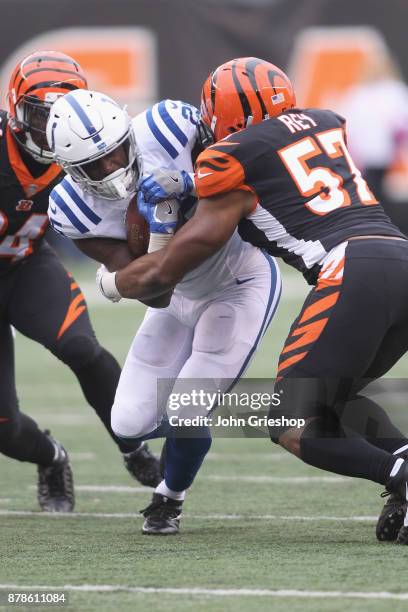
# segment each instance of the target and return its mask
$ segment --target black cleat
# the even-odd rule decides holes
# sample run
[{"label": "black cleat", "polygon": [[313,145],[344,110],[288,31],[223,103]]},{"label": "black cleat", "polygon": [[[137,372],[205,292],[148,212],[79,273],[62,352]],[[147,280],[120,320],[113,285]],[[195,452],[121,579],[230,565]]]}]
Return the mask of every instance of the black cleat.
[{"label": "black cleat", "polygon": [[[402,511],[402,518],[398,514],[398,518],[400,525],[396,538],[396,543],[408,545],[408,518],[407,514],[408,504],[408,461],[406,458],[400,465],[398,470],[395,475],[391,476],[386,484],[386,488],[392,495],[392,497],[400,499],[400,508]],[[395,506],[394,509],[394,521],[397,517],[395,515]]]},{"label": "black cleat", "polygon": [[382,510],[377,522],[376,529],[376,536],[379,541],[396,541],[397,539],[398,533],[403,524],[407,509],[407,503],[402,500],[398,494],[385,491],[381,496],[389,496]]},{"label": "black cleat", "polygon": [[140,512],[144,515],[145,519],[142,529],[142,534],[153,535],[166,535],[177,534],[179,530],[180,517],[182,509],[183,501],[173,499],[154,492],[151,504]]},{"label": "black cleat", "polygon": [[123,454],[125,466],[129,473],[142,485],[155,488],[163,479],[160,473],[159,459],[151,452],[146,442],[143,442],[139,448],[129,453]]},{"label": "black cleat", "polygon": [[51,465],[47,467],[38,465],[38,501],[42,510],[46,512],[72,512],[74,508],[75,502],[73,476],[67,453],[60,443],[52,438],[49,431],[47,429],[44,433],[49,437],[58,450],[58,454]]}]

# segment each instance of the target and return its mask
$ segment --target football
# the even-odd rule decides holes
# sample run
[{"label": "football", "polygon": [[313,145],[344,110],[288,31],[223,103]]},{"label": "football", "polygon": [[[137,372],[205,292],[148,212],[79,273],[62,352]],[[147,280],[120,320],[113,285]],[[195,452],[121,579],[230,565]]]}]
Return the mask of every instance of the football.
[{"label": "football", "polygon": [[136,258],[141,256],[147,253],[150,238],[149,225],[145,219],[138,210],[136,196],[134,196],[130,201],[126,211],[125,220],[126,233],[129,249]]}]

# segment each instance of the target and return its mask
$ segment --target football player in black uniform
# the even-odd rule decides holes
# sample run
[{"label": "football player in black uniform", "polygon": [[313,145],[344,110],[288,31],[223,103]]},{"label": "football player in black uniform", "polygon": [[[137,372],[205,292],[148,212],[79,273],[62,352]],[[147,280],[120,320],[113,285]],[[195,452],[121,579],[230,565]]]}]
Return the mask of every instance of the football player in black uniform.
[{"label": "football player in black uniform", "polygon": [[17,65],[11,77],[8,97],[9,113],[0,110],[0,353],[0,395],[2,399],[0,410],[0,452],[12,458],[38,464],[38,500],[42,509],[48,511],[71,511],[74,506],[74,493],[71,469],[66,451],[47,431],[42,432],[33,419],[19,411],[15,384],[12,326],[26,336],[42,344],[69,367],[76,376],[86,398],[123,454],[127,470],[142,483],[154,486],[161,480],[157,460],[144,445],[134,451],[114,436],[110,426],[110,414],[121,369],[112,355],[99,345],[91,325],[84,297],[74,279],[65,269],[54,252],[43,239],[48,223],[47,211],[49,194],[62,177],[62,171],[54,162],[46,140],[45,129],[51,103],[58,97],[74,89],[88,87],[81,67],[70,56],[54,51],[43,51],[31,54]]},{"label": "football player in black uniform", "polygon": [[[281,392],[280,415],[306,419],[305,428],[271,430],[271,438],[309,464],[341,474],[369,479],[384,485],[391,495],[377,526],[377,537],[408,544],[408,528],[404,523],[407,508],[408,466],[404,453],[408,448],[407,439],[394,427],[380,407],[359,393],[368,382],[385,374],[408,349],[408,241],[389,219],[365,182],[347,150],[344,119],[329,110],[296,108],[293,88],[287,76],[276,66],[256,58],[243,58],[226,63],[213,72],[204,85],[202,97],[202,117],[213,132],[216,143],[201,154],[196,166],[195,187],[200,199],[195,215],[162,250],[139,259],[114,275],[108,274],[100,282],[101,291],[108,297],[146,298],[159,295],[175,285],[185,274],[219,249],[238,225],[242,237],[296,267],[314,285],[290,331],[279,361],[277,390]],[[362,437],[342,418],[350,406],[374,419],[380,418],[381,435]],[[144,197],[153,204],[162,198],[178,196],[177,182],[170,193],[160,175],[145,178],[140,187]]]}]

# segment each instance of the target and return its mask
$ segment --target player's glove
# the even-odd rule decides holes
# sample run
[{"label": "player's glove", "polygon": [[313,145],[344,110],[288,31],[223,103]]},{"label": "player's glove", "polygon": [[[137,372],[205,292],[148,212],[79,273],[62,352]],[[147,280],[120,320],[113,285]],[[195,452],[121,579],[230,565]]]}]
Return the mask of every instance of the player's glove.
[{"label": "player's glove", "polygon": [[175,199],[170,199],[159,203],[155,205],[151,205],[145,201],[143,192],[139,191],[137,197],[137,205],[139,211],[148,222],[150,231],[151,233],[168,234],[174,234],[178,222],[179,202]]},{"label": "player's glove", "polygon": [[117,289],[115,281],[116,272],[109,272],[106,267],[102,264],[98,269],[96,273],[96,283],[100,291],[105,298],[113,302],[117,302],[121,299],[121,295]]},{"label": "player's glove", "polygon": [[192,175],[185,171],[179,171],[159,170],[145,177],[139,184],[137,188],[143,192],[145,201],[152,205],[167,199],[176,198],[181,199],[187,196],[195,194],[195,187]]}]

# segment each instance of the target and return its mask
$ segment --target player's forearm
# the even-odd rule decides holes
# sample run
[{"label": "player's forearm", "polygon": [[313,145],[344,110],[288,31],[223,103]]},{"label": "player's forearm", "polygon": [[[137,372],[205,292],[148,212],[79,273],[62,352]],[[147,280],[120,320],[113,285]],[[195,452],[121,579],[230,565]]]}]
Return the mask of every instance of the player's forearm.
[{"label": "player's forearm", "polygon": [[116,288],[122,297],[137,299],[156,297],[175,287],[177,283],[181,281],[186,274],[196,268],[213,255],[225,244],[232,235],[240,219],[247,214],[253,207],[253,195],[239,191],[230,193],[212,200],[201,200],[195,214],[171,239],[166,246],[158,251],[139,258],[117,273],[115,278]]},{"label": "player's forearm", "polygon": [[121,296],[127,298],[143,300],[156,298],[172,290],[180,279],[180,274],[176,274],[174,269],[168,268],[163,264],[163,256],[161,251],[157,251],[134,261],[125,268],[117,272],[115,278],[116,286]]},{"label": "player's forearm", "polygon": [[104,264],[107,269],[112,272],[126,267],[134,258],[128,247],[127,241],[108,238],[88,238],[74,241],[77,248],[90,258],[100,263]]},{"label": "player's forearm", "polygon": [[[84,239],[75,241],[77,247],[88,256],[96,261],[105,265],[109,272],[115,272],[124,268],[134,261],[134,257],[130,251],[127,242],[119,240],[107,238],[97,238],[93,239]],[[172,291],[150,298],[141,296],[137,298],[146,305],[155,308],[163,308],[169,305],[171,299]]]}]

